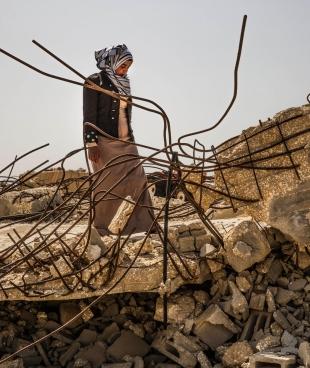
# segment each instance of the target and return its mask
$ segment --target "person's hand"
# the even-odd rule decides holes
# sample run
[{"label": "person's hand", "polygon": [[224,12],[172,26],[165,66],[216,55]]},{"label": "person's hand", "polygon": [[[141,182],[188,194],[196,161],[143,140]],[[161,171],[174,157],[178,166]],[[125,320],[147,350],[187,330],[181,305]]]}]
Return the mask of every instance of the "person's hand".
[{"label": "person's hand", "polygon": [[99,146],[95,146],[93,147],[89,147],[88,150],[88,156],[89,160],[95,163],[98,162],[100,155],[100,151],[98,147]]}]

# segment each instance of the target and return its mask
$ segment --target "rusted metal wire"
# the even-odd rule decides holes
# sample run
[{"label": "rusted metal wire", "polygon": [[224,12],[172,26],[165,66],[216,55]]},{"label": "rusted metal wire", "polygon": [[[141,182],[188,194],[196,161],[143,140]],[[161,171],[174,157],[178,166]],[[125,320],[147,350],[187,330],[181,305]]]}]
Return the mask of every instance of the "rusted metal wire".
[{"label": "rusted metal wire", "polygon": [[[233,105],[237,96],[238,86],[238,70],[241,57],[244,36],[247,18],[247,15],[244,15],[241,30],[237,55],[234,71],[234,89],[232,98],[228,106],[223,114],[219,120],[214,124],[210,127],[202,130],[191,133],[186,134],[178,138],[178,143],[181,144],[181,141],[185,138],[191,137],[191,136],[205,133],[214,129],[221,124],[221,123],[225,118]],[[181,146],[180,147],[181,151],[185,154],[187,153],[183,150]]]},{"label": "rusted metal wire", "polygon": [[[103,277],[99,289],[102,293],[85,308],[69,321],[53,331],[0,361],[3,362],[56,334],[66,327],[117,287],[136,264],[144,245],[150,239],[151,231],[157,230],[158,239],[163,245],[163,282],[167,282],[169,266],[173,267],[182,279],[188,281],[193,280],[194,276],[188,264],[189,257],[184,256],[172,242],[168,235],[168,222],[187,218],[192,215],[199,219],[219,244],[223,244],[223,237],[210,218],[211,211],[207,212],[203,205],[202,198],[205,192],[215,194],[216,199],[209,206],[217,209],[219,198],[231,202],[219,208],[235,208],[235,204],[249,204],[258,202],[262,197],[257,170],[288,170],[299,174],[292,155],[305,148],[302,146],[289,149],[288,142],[293,139],[309,132],[308,129],[283,136],[281,125],[299,116],[279,122],[270,121],[265,124],[260,122],[260,131],[240,136],[236,142],[232,139],[216,147],[206,148],[196,137],[193,145],[182,140],[214,129],[224,120],[236,100],[238,88],[238,74],[247,16],[244,16],[240,36],[237,57],[234,70],[234,87],[232,99],[222,116],[214,125],[206,129],[181,136],[176,140],[172,139],[169,118],[163,109],[155,102],[145,98],[134,96],[127,102],[133,106],[161,116],[163,123],[163,147],[154,147],[132,142],[127,142],[148,150],[149,155],[120,155],[110,160],[106,165],[96,172],[92,172],[87,157],[87,149],[85,145],[53,163],[43,162],[16,178],[13,173],[16,162],[47,146],[46,144],[17,157],[0,171],[1,176],[0,197],[6,199],[15,191],[20,191],[19,195],[13,198],[11,206],[45,200],[43,194],[37,195],[29,191],[30,182],[38,179],[41,175],[60,165],[58,169],[59,175],[56,181],[47,185],[51,191],[42,210],[35,212],[13,214],[0,218],[3,223],[0,227],[1,231],[8,230],[8,236],[12,243],[0,251],[0,294],[2,299],[9,299],[14,291],[26,298],[47,297],[55,295],[55,291],[43,290],[49,284],[55,283],[64,290],[61,295],[72,295],[82,287],[91,293],[99,290],[94,286],[98,277]],[[94,261],[86,258],[93,228],[93,221],[97,204],[103,201],[114,200],[128,201],[134,205],[133,213],[127,218],[127,224],[135,210],[141,206],[140,199],[153,184],[157,185],[161,182],[168,186],[165,196],[155,205],[146,208],[152,215],[152,223],[129,263],[122,264],[122,255],[134,235],[133,231],[127,234],[122,231],[114,235],[106,250]],[[61,81],[96,90],[122,100],[122,95],[101,88],[38,42],[32,42],[84,81],[82,82],[60,77],[41,70],[2,49],[2,53],[40,74]],[[129,177],[141,165],[160,172],[156,179],[148,183],[138,196],[137,201],[131,201],[117,194],[117,187]],[[231,169],[246,170],[251,173],[259,192],[259,197],[232,194],[224,175]],[[88,172],[79,179],[66,178],[65,165],[69,159],[80,153],[85,154]],[[280,139],[256,150],[250,147],[249,141],[270,129],[279,129]],[[102,190],[98,190],[113,170],[124,163],[131,164],[131,169],[126,172],[112,185]],[[243,145],[247,147],[246,153],[226,159],[224,154],[238,145]],[[290,165],[265,165],[270,160],[285,156],[290,158]],[[180,189],[185,195],[185,203],[171,204]],[[214,185],[214,175],[221,175],[225,189],[221,190]],[[27,220],[30,227],[22,234],[15,226]],[[97,130],[98,133],[114,140],[119,140],[108,135],[93,124],[88,123],[84,125]],[[285,146],[285,151],[270,154],[270,148]],[[188,189],[190,185],[198,190],[198,200]],[[47,277],[30,278],[31,272],[40,275],[47,272]],[[149,103],[152,109],[133,101]],[[192,160],[194,164],[182,163],[182,159]],[[173,154],[174,150],[178,150],[178,163]],[[62,199],[60,203],[54,203],[58,196]],[[194,175],[199,175],[199,180],[191,179]],[[69,189],[71,184],[75,184],[73,191]],[[61,264],[65,264],[65,270],[61,269]],[[75,233],[79,225],[81,230]],[[190,155],[186,150],[193,150]],[[14,279],[9,275],[15,275]]]}]

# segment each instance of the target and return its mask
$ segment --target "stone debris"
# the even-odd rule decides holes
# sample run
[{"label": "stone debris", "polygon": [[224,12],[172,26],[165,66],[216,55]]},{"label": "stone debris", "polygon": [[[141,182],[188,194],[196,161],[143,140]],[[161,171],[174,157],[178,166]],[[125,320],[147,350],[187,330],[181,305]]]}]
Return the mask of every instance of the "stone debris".
[{"label": "stone debris", "polygon": [[[28,367],[32,364],[80,367],[159,367],[179,366],[184,367],[260,367],[268,363],[289,368],[290,364],[309,365],[310,312],[310,277],[298,265],[297,248],[288,246],[292,241],[284,236],[273,237],[274,230],[262,223],[258,225],[247,218],[234,220],[234,226],[226,219],[225,226],[230,230],[224,231],[226,242],[231,242],[232,234],[240,233],[236,238],[241,238],[240,228],[244,227],[246,235],[252,229],[260,243],[268,242],[268,246],[257,247],[247,238],[252,253],[257,252],[261,255],[250,262],[246,259],[238,269],[228,259],[229,245],[220,246],[198,221],[189,221],[179,225],[175,224],[169,234],[173,234],[175,249],[182,254],[178,240],[189,238],[192,245],[186,249],[186,262],[196,258],[203,276],[196,286],[175,283],[178,273],[169,268],[170,276],[164,289],[168,294],[168,329],[163,331],[163,298],[157,293],[131,293],[130,288],[140,291],[135,284],[138,277],[143,282],[140,269],[125,279],[118,293],[104,297],[101,302],[53,336],[48,346],[44,342],[22,356],[23,364]],[[19,330],[24,331],[33,325],[32,336],[38,337],[57,328],[79,313],[89,304],[88,299],[77,301],[63,301],[57,310],[35,309],[36,302],[4,302],[8,306],[1,311],[0,350],[5,354],[34,340],[25,340],[25,331],[19,336]],[[145,249],[137,260],[137,265],[149,266],[146,273],[150,287],[154,285],[153,291],[160,291],[162,262],[152,270],[152,263],[162,259],[162,244],[155,233],[143,244],[146,234],[134,234],[128,243],[124,245],[123,262],[128,262],[140,248]],[[101,259],[102,248],[98,239],[90,244],[83,259],[95,262]],[[206,234],[205,244],[197,250],[195,237]],[[60,257],[56,263],[58,268],[64,270],[68,264]],[[107,249],[112,237],[100,237]],[[18,318],[12,317],[12,313],[18,313]],[[238,232],[234,232],[234,228],[239,228]]]},{"label": "stone debris", "polygon": [[[191,315],[195,309],[195,300],[191,296],[181,295],[172,295],[168,300],[168,323],[181,323],[191,316]],[[154,320],[163,321],[163,299],[159,297],[156,303],[156,311],[154,316]]]},{"label": "stone debris", "polygon": [[[291,156],[300,175],[299,181],[295,170],[257,170],[262,199],[252,203],[232,199],[238,213],[226,211],[223,219],[220,211],[215,210],[215,219],[211,221],[223,238],[223,243],[196,217],[169,221],[168,238],[169,259],[167,281],[163,284],[163,246],[161,237],[154,232],[146,239],[145,233],[133,233],[128,240],[126,236],[118,237],[134,207],[133,203],[124,200],[110,226],[113,235],[101,237],[97,230],[82,223],[73,227],[71,221],[59,227],[48,241],[54,241],[49,248],[46,239],[57,224],[43,226],[42,231],[34,234],[16,251],[1,259],[1,269],[9,269],[11,264],[18,264],[14,271],[6,273],[1,279],[0,297],[3,304],[0,309],[0,357],[5,357],[65,324],[62,330],[41,343],[21,353],[18,358],[0,366],[14,368],[47,366],[77,368],[109,367],[114,368],[161,368],[190,367],[217,368],[310,367],[310,275],[310,221],[310,186],[309,151],[296,149],[309,144],[309,132],[302,133],[292,142],[289,134],[309,130],[310,116],[309,105],[280,113],[260,127],[252,128],[230,142],[236,144],[217,153],[219,162],[236,158],[236,164],[223,170],[230,193],[240,199],[246,192],[248,198],[257,198],[259,194],[256,183],[249,179],[249,171],[239,168],[247,149],[243,139],[245,133],[250,139],[253,158],[268,166],[259,148],[263,148],[270,154],[283,153],[284,146],[279,137],[279,126],[293,152]],[[38,183],[30,180],[27,187],[0,197],[0,216],[41,212],[45,210],[56,189],[42,181],[46,187],[38,188]],[[198,192],[195,183],[198,174],[190,174],[187,188],[206,210],[218,197],[218,193],[204,189]],[[2,256],[12,244],[13,229],[0,230],[0,246]],[[270,159],[270,165],[292,165],[288,155]],[[110,294],[103,297],[90,309],[86,309],[93,299],[111,289],[115,279],[119,281]],[[163,294],[168,297],[168,327],[163,326]],[[216,172],[214,186],[224,193],[226,189],[220,172]],[[22,237],[31,228],[31,224],[21,223],[14,226]],[[63,199],[59,190],[51,207],[55,208]],[[152,195],[154,207],[164,204],[162,199]],[[35,255],[19,265],[19,259],[34,251]],[[67,325],[67,323],[85,308],[83,315]],[[180,205],[179,199],[172,199],[171,204]],[[267,135],[262,128],[272,127]],[[271,148],[271,142],[279,142]],[[126,276],[122,276],[129,266]]]},{"label": "stone debris", "polygon": [[216,305],[212,305],[206,309],[200,316],[196,318],[193,332],[197,336],[205,343],[213,349],[214,349],[221,345],[231,338],[233,335],[238,333],[239,329],[220,308]]},{"label": "stone debris", "polygon": [[130,331],[122,331],[121,335],[119,336],[107,350],[108,356],[116,360],[122,360],[125,355],[137,356],[141,356],[143,357],[149,352],[150,348],[148,344],[135,334]]},{"label": "stone debris", "polygon": [[262,229],[253,221],[249,220],[244,220],[226,234],[224,240],[227,261],[237,272],[241,272],[247,269],[256,263],[264,260],[270,251],[270,246],[265,234],[264,234]]},{"label": "stone debris", "polygon": [[296,357],[292,355],[285,356],[281,356],[274,353],[259,353],[252,355],[250,358],[250,363],[249,368],[254,368],[264,367],[272,366],[270,367],[288,368],[292,368],[296,367]]},{"label": "stone debris", "polygon": [[108,229],[113,234],[119,234],[124,228],[127,222],[129,217],[132,213],[135,205],[133,200],[131,196],[127,196],[122,202],[112,220],[110,224]]},{"label": "stone debris", "polygon": [[222,359],[222,364],[223,362],[224,367],[240,367],[243,363],[247,362],[249,358],[253,353],[253,349],[248,342],[244,341],[240,342],[233,343],[230,347],[226,349]]},{"label": "stone debris", "polygon": [[178,332],[172,333],[174,332],[164,331],[156,335],[155,339],[152,344],[152,347],[159,351],[161,353],[166,356],[173,361],[184,367],[192,368],[196,366],[197,362],[197,358],[194,354],[199,352],[200,348],[197,344],[193,343],[186,337],[182,335]]},{"label": "stone debris", "polygon": [[58,190],[56,193],[56,188],[46,187],[41,187],[39,188],[31,188],[25,189],[21,191],[10,191],[0,196],[0,217],[5,216],[13,216],[23,214],[29,214],[34,213],[41,212],[48,208],[48,209],[52,209],[63,203],[63,199]]}]

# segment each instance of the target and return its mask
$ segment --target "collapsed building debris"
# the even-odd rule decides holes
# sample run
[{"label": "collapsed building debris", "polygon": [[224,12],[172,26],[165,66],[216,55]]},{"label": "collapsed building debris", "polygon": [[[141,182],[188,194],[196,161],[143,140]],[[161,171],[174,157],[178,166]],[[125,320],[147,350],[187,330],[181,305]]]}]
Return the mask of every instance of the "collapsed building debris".
[{"label": "collapsed building debris", "polygon": [[266,122],[260,122],[260,125],[246,129],[242,134],[225,142],[213,150],[213,159],[216,163],[214,187],[200,187],[202,172],[190,174],[189,179],[188,190],[192,192],[196,200],[207,210],[217,199],[226,198],[226,202],[234,209],[250,215],[257,219],[265,222],[289,236],[301,246],[310,245],[310,191],[310,104],[299,107],[287,109],[277,114]]},{"label": "collapsed building debris", "polygon": [[[196,139],[194,145],[181,143],[184,138],[212,130],[225,118],[235,100],[237,92],[237,75],[245,26],[246,16],[243,22],[235,68],[234,95],[223,116],[212,127],[180,137],[176,143],[172,141],[169,119],[161,107],[151,101],[132,96],[130,104],[161,115],[164,123],[164,149],[136,144],[152,151],[148,156],[140,157],[141,165],[147,163],[154,169],[161,168],[161,194],[165,193],[165,198],[160,198],[153,180],[148,189],[152,195],[154,215],[153,226],[144,233],[122,233],[135,207],[128,196],[112,221],[109,236],[101,237],[92,225],[94,211],[99,200],[92,195],[93,188],[104,181],[110,170],[109,164],[94,173],[67,173],[63,166],[67,159],[87,149],[74,150],[54,164],[43,163],[16,178],[11,175],[16,161],[47,146],[39,147],[14,160],[0,171],[8,173],[0,183],[0,299],[2,303],[0,341],[1,363],[3,367],[109,367],[113,368],[232,367],[252,368],[275,367],[309,367],[310,308],[309,197],[309,143],[310,105],[286,110],[265,122],[218,146],[207,149]],[[41,45],[33,42],[83,79],[83,83],[45,73],[1,49],[3,53],[41,74],[111,95],[110,91],[97,86]],[[151,104],[152,108],[136,104],[137,99]],[[111,187],[107,190],[110,195],[119,199]],[[121,99],[120,95],[113,93],[114,98]],[[54,173],[49,169],[60,166]],[[193,164],[184,164],[189,158]],[[185,152],[189,147],[194,153]],[[104,193],[100,200],[106,200]]]},{"label": "collapsed building debris", "polygon": [[[222,269],[209,271],[209,277],[199,286],[195,288],[186,285],[169,296],[168,304],[169,330],[162,330],[162,297],[155,293],[122,293],[107,296],[91,308],[92,315],[87,318],[80,318],[42,344],[42,350],[38,345],[21,356],[26,366],[45,366],[44,359],[55,365],[78,367],[99,367],[103,364],[126,364],[126,367],[169,367],[170,363],[183,367],[262,367],[266,366],[295,367],[309,364],[309,354],[310,320],[309,307],[310,277],[296,265],[296,261],[293,255],[298,251],[293,243],[284,237],[279,241],[270,236],[274,230],[268,227],[264,227],[269,233],[271,251],[259,263],[248,265],[243,271],[235,271],[225,260],[225,253],[222,248],[217,248],[211,259],[222,264]],[[68,321],[84,307],[74,302],[33,302],[17,301],[6,303],[1,312],[2,324],[1,337],[2,351],[7,353],[32,341],[29,337],[31,332],[37,336],[57,328]]]}]

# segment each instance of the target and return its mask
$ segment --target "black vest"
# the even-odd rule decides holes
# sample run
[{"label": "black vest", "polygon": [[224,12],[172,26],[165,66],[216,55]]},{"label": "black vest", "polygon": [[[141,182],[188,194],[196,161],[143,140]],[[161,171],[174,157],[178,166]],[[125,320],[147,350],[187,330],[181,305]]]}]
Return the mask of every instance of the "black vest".
[{"label": "black vest", "polygon": [[[88,88],[83,87],[83,123],[88,122],[93,124],[111,136],[118,138],[118,128],[119,116],[120,100]],[[105,89],[118,93],[118,91],[105,73],[102,71],[87,77],[99,86]],[[129,103],[126,110],[129,132],[132,142],[134,139],[131,124],[131,115],[132,107]],[[89,131],[89,128],[85,129]]]}]

